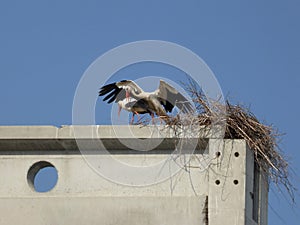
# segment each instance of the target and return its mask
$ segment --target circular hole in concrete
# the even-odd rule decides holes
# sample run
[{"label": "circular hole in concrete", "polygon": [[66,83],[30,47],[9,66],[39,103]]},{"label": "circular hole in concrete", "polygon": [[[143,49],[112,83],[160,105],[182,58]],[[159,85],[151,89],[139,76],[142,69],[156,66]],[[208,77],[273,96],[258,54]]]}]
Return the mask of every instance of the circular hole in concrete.
[{"label": "circular hole in concrete", "polygon": [[55,167],[50,163],[46,161],[41,161],[34,163],[30,168],[27,175],[27,180],[29,185],[34,191],[39,192],[47,192],[53,189],[57,182],[58,178],[58,173]]},{"label": "circular hole in concrete", "polygon": [[236,185],[239,183],[238,180],[234,180],[233,183]]},{"label": "circular hole in concrete", "polygon": [[239,157],[239,152],[236,152],[234,153],[235,157]]},{"label": "circular hole in concrete", "polygon": [[221,152],[219,151],[217,152],[216,153],[216,157],[220,157],[221,156]]},{"label": "circular hole in concrete", "polygon": [[215,182],[217,186],[218,185],[220,184],[220,180],[216,180]]}]

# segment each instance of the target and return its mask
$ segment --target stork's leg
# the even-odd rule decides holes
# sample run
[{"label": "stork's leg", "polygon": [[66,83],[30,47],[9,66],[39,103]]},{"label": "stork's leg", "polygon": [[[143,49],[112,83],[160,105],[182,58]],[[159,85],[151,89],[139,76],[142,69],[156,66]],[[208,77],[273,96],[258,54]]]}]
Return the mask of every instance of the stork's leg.
[{"label": "stork's leg", "polygon": [[135,111],[134,113],[136,114],[138,118],[138,123],[140,121],[140,117],[139,113]]},{"label": "stork's leg", "polygon": [[132,113],[132,117],[130,123],[132,125],[134,121],[134,115],[136,114]]},{"label": "stork's leg", "polygon": [[166,120],[167,116],[159,116],[160,121],[160,125],[162,125],[164,121],[165,118]]},{"label": "stork's leg", "polygon": [[154,113],[152,113],[150,114],[152,119],[150,120],[152,120],[152,124],[155,124],[154,119]]}]

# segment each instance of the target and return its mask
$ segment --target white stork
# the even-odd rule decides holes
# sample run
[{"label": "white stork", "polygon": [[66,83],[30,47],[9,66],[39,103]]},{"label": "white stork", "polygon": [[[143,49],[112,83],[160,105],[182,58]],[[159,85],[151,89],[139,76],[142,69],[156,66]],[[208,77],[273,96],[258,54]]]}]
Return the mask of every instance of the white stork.
[{"label": "white stork", "polygon": [[158,89],[152,92],[146,92],[141,89],[134,81],[130,80],[122,80],[122,81],[109,84],[102,87],[99,92],[99,96],[108,95],[102,100],[104,101],[108,100],[108,103],[112,103],[114,101],[119,104],[119,110],[120,112],[120,107],[135,114],[148,113],[153,117],[155,112],[159,117],[166,118],[168,112],[172,112],[175,105],[178,109],[184,113],[191,112],[193,109],[192,104],[178,91],[173,87],[161,79]]},{"label": "white stork", "polygon": [[122,109],[124,109],[130,112],[132,112],[131,123],[132,124],[134,120],[134,116],[136,115],[138,116],[138,120],[139,122],[140,118],[139,114],[143,114],[148,113],[151,115],[153,115],[154,114],[150,111],[149,111],[147,106],[144,101],[140,100],[137,100],[131,97],[126,97],[128,98],[124,98],[124,99],[117,102],[119,107],[118,110],[118,116],[120,116],[120,113]]}]

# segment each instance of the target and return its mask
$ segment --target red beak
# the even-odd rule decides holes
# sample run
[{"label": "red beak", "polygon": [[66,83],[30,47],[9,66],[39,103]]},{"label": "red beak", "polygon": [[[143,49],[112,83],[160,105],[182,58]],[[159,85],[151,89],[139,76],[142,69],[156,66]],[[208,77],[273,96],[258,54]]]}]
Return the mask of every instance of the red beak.
[{"label": "red beak", "polygon": [[119,106],[118,111],[118,117],[120,117],[120,113],[122,108],[123,107]]}]

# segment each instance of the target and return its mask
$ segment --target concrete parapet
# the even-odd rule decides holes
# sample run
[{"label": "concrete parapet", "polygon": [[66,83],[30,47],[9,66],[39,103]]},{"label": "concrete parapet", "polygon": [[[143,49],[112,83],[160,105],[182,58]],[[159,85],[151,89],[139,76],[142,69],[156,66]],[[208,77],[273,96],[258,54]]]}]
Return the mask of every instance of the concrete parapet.
[{"label": "concrete parapet", "polygon": [[[178,137],[169,130],[163,130],[152,127],[126,126],[81,126],[75,135],[73,126],[64,126],[60,128],[49,126],[2,126],[0,130],[0,224],[28,224],[32,225],[55,224],[123,224],[165,224],[180,225],[184,224],[215,225],[242,225],[267,224],[267,205],[268,188],[266,178],[260,173],[255,164],[252,152],[247,146],[245,140],[231,140],[215,139],[205,131],[197,140],[196,149],[179,171],[171,174],[169,178],[149,185],[133,186],[120,184],[102,175],[91,166],[78,148],[76,138],[83,142],[83,146],[89,146],[89,142],[100,139],[103,144],[100,148],[106,148],[114,159],[135,166],[137,171],[143,167],[168,159],[173,160],[171,156],[177,142]],[[42,161],[40,169],[48,163],[55,167],[58,173],[58,181],[56,185],[51,191],[43,193],[36,192],[31,183],[33,178],[29,168]],[[133,143],[136,139],[154,141],[160,140],[159,144],[152,151],[140,152],[127,148],[126,143]],[[108,155],[102,153],[102,149],[91,148],[89,155],[95,160],[101,160]],[[146,148],[137,144],[135,147]]]}]

